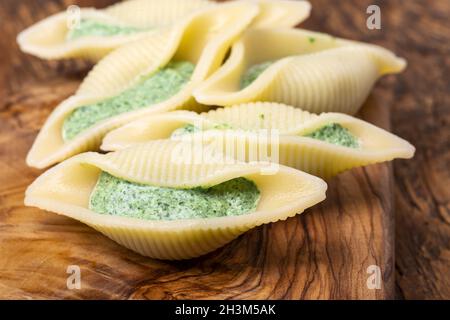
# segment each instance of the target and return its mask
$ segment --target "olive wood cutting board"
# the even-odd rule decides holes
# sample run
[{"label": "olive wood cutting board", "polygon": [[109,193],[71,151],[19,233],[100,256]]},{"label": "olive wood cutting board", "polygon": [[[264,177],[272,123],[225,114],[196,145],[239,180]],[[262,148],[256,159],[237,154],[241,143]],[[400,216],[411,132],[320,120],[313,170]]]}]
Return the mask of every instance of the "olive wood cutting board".
[{"label": "olive wood cutting board", "polygon": [[[381,164],[352,170],[330,180],[326,201],[293,218],[253,229],[219,250],[202,257],[185,261],[171,262],[155,260],[141,256],[117,244],[88,226],[66,217],[23,205],[25,188],[42,172],[25,166],[25,157],[38,131],[53,108],[61,101],[73,93],[91,66],[87,63],[74,61],[48,62],[20,53],[14,39],[18,32],[32,23],[66,7],[72,1],[10,1],[0,4],[0,19],[15,17],[6,24],[0,45],[0,298],[25,298],[42,299],[72,298],[95,299],[384,299],[394,297],[394,273],[393,176],[390,164]],[[389,108],[385,105],[389,99],[386,89],[376,89],[359,114],[362,118],[385,128],[389,127]],[[74,265],[80,268],[81,289],[67,288],[68,267]],[[104,5],[112,1],[78,1],[83,5]],[[380,278],[379,289],[370,285],[379,274]]]}]

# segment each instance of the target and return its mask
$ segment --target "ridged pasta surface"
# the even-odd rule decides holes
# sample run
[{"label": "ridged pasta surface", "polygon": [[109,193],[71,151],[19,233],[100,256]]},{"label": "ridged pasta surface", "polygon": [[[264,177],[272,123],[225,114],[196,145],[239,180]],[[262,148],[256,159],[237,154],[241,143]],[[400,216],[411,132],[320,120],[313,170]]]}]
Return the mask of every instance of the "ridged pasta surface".
[{"label": "ridged pasta surface", "polygon": [[222,158],[214,159],[215,153],[211,151],[204,150],[199,146],[188,144],[184,144],[168,140],[158,140],[153,143],[147,144],[140,144],[130,149],[126,149],[111,153],[101,157],[95,157],[91,162],[88,157],[85,161],[103,169],[118,177],[131,181],[169,187],[193,187],[205,185],[216,184],[236,177],[235,172],[249,174],[258,170],[258,167],[253,168],[244,164],[228,165]]},{"label": "ridged pasta surface", "polygon": [[[378,78],[385,74],[401,72],[406,67],[406,62],[389,51],[377,46],[335,38],[328,35],[302,30],[261,29],[247,31],[241,40],[234,45],[230,57],[224,65],[209,78],[193,94],[199,103],[226,106],[258,101],[266,101],[283,103],[316,113],[325,112],[339,112],[355,114],[367,97]],[[245,88],[240,85],[241,80],[247,70],[253,66],[268,61],[272,64]]]},{"label": "ridged pasta surface", "polygon": [[284,132],[296,127],[305,122],[317,117],[317,115],[299,109],[276,103],[255,103],[249,103],[227,108],[221,108],[201,114],[207,119],[219,123],[225,123],[229,124],[233,127],[251,130],[254,129],[277,129]]},{"label": "ridged pasta surface", "polygon": [[131,43],[116,50],[104,58],[95,66],[84,80],[77,91],[77,95],[98,96],[111,96],[119,92],[132,85],[137,79],[139,74],[145,74],[150,72],[167,63],[176,48],[174,44],[178,42],[176,38],[178,33],[168,31],[148,36],[141,40]]},{"label": "ridged pasta surface", "polygon": [[[126,123],[146,115],[178,109],[188,108],[195,109],[198,105],[193,101],[192,92],[201,82],[219,66],[230,45],[251,22],[258,13],[258,6],[248,2],[234,2],[198,12],[175,28],[163,33],[152,34],[143,39],[128,44],[111,53],[99,62],[84,80],[76,94],[60,104],[48,118],[31,149],[27,157],[27,164],[34,167],[43,168],[58,162],[80,152],[91,150],[95,150],[104,134]],[[110,118],[98,123],[84,131],[70,141],[63,141],[61,130],[64,120],[76,108],[95,103],[117,95],[136,84],[143,76],[152,74],[173,59],[187,60],[195,65],[194,71],[188,82],[174,95],[164,101]],[[197,30],[203,30],[202,36],[198,36]]]},{"label": "ridged pasta surface", "polygon": [[111,6],[105,9],[105,13],[114,17],[126,24],[141,27],[162,27],[169,26],[190,14],[195,13],[196,10],[202,9],[217,5],[217,3],[209,0],[191,0],[187,1],[183,0],[129,0]]}]

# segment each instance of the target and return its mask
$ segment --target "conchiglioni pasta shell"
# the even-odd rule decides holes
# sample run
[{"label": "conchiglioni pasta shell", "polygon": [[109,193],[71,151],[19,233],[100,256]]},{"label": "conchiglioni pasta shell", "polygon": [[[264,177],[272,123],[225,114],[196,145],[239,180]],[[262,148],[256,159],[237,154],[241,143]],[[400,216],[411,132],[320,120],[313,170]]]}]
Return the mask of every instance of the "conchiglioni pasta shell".
[{"label": "conchiglioni pasta shell", "polygon": [[[27,157],[27,164],[32,167],[43,168],[61,161],[77,153],[97,149],[105,133],[119,126],[145,115],[190,107],[194,109],[197,107],[192,98],[192,90],[210,74],[219,67],[231,43],[246,27],[258,13],[258,6],[247,2],[236,2],[209,9],[203,10],[175,28],[164,33],[156,33],[121,47],[108,55],[97,64],[81,84],[75,95],[62,102],[50,115],[37,137]],[[63,139],[61,130],[65,118],[76,108],[103,100],[116,95],[136,83],[141,76],[153,73],[161,67],[167,64],[171,59],[190,61],[196,65],[194,72],[189,82],[183,86],[179,92],[167,100],[141,109],[126,113],[107,119],[86,130],[66,143]]]},{"label": "conchiglioni pasta shell", "polygon": [[[340,112],[350,114],[355,114],[367,97],[376,80],[382,75],[401,72],[406,66],[405,60],[397,57],[391,52],[381,47],[337,38],[324,34],[297,29],[250,29],[232,48],[231,55],[224,65],[202,84],[194,93],[196,100],[201,103],[213,105],[227,106],[250,102],[265,101],[283,103],[316,113],[325,112]],[[250,66],[268,61],[274,61],[255,81],[242,90],[240,84],[243,75]]]},{"label": "conchiglioni pasta shell", "polygon": [[167,0],[163,1],[153,0],[131,0],[118,3],[104,9],[84,8],[80,9],[80,17],[93,19],[111,24],[131,26],[150,30],[133,34],[104,37],[94,36],[89,36],[78,39],[67,41],[66,36],[69,31],[68,21],[71,17],[69,12],[61,12],[51,16],[33,25],[20,33],[17,40],[22,51],[46,59],[77,58],[86,58],[96,61],[114,49],[128,42],[136,40],[163,28],[172,26],[185,17],[200,9],[214,6],[213,2],[206,0],[193,0],[189,1],[179,0]]},{"label": "conchiglioni pasta shell", "polygon": [[[108,151],[123,149],[138,144],[157,139],[169,139],[174,130],[188,124],[193,124],[205,130],[191,135],[184,135],[183,139],[194,139],[201,140],[204,144],[214,143],[214,147],[218,147],[220,152],[227,153],[227,148],[234,146],[231,150],[239,150],[240,146],[246,150],[244,158],[239,160],[249,161],[250,150],[255,150],[263,144],[267,143],[267,151],[276,150],[276,155],[271,155],[271,161],[298,169],[323,178],[329,178],[339,173],[352,168],[391,160],[395,158],[411,158],[414,154],[415,149],[411,144],[395,135],[364,121],[345,114],[335,113],[324,113],[317,115],[289,106],[275,103],[250,103],[210,111],[206,113],[198,114],[193,112],[179,111],[162,114],[152,118],[148,117],[135,121],[110,132],[104,139],[101,148]],[[348,129],[351,133],[359,139],[360,148],[353,148],[341,146],[304,136],[328,124],[337,123]],[[255,137],[256,130],[266,130],[268,135],[266,140]],[[232,129],[222,130],[217,130],[213,127],[224,123],[230,125]],[[277,135],[270,139],[269,133]]]},{"label": "conchiglioni pasta shell", "polygon": [[[86,36],[78,39],[68,40],[66,38],[69,31],[70,12],[63,12],[53,15],[31,26],[19,34],[17,40],[22,51],[46,59],[79,58],[84,58],[97,61],[113,50],[127,43],[145,37],[150,33],[160,32],[165,29],[176,26],[179,21],[196,13],[200,10],[217,6],[224,6],[213,1],[205,0],[127,0],[103,9],[85,8],[80,9],[80,17],[92,19],[115,25],[124,25],[143,29],[144,31],[130,34],[104,37],[100,36]],[[255,27],[288,27],[296,25],[308,17],[310,10],[310,5],[307,1],[273,0],[259,0],[254,2],[260,6],[260,14],[251,25]]]},{"label": "conchiglioni pasta shell", "polygon": [[[302,212],[307,208],[325,199],[326,184],[320,179],[292,168],[282,167],[273,175],[262,175],[262,165],[255,164],[212,162],[200,163],[180,161],[186,159],[185,144],[168,140],[152,142],[124,150],[103,155],[91,152],[78,155],[55,166],[39,177],[26,191],[25,204],[61,214],[78,220],[96,229],[120,244],[145,256],[162,259],[185,259],[199,256],[212,251],[226,244],[248,230],[262,224],[283,220]],[[239,177],[245,177],[254,181],[261,193],[260,200],[255,211],[245,215],[202,219],[154,221],[95,213],[87,208],[90,195],[101,171],[105,171],[115,176],[136,182],[162,186],[184,188],[215,185]],[[190,151],[196,155],[202,152],[194,148]],[[203,152],[207,160],[207,152]]]}]

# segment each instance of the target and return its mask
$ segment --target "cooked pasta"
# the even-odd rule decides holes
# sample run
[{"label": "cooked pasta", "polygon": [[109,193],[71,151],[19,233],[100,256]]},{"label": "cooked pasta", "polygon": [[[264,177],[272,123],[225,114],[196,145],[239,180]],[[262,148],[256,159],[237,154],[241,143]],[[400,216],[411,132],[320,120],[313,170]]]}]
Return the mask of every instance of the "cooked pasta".
[{"label": "cooked pasta", "polygon": [[37,137],[27,157],[27,164],[34,167],[43,168],[54,164],[80,152],[96,149],[105,133],[121,125],[145,115],[186,108],[195,109],[199,107],[192,98],[192,90],[220,65],[230,45],[249,24],[258,13],[258,6],[250,2],[233,2],[201,11],[175,28],[163,33],[153,34],[117,49],[100,61],[83,81],[75,95],[62,102],[49,117]]},{"label": "cooked pasta", "polygon": [[406,66],[405,60],[397,57],[391,52],[378,46],[336,38],[329,35],[298,29],[248,29],[243,37],[233,46],[230,57],[225,64],[195,90],[194,95],[197,101],[204,104],[227,106],[243,103],[263,101],[285,103],[314,113],[327,112],[340,112],[354,115],[366,99],[377,79],[383,75],[401,72]]},{"label": "cooked pasta", "polygon": [[[110,132],[104,139],[102,145],[103,150],[118,150],[152,140],[163,139],[196,139],[205,144],[212,144],[225,154],[230,145],[236,150],[241,147],[246,150],[245,157],[239,160],[250,161],[251,150],[267,143],[267,150],[274,150],[277,154],[272,156],[274,162],[301,170],[321,177],[328,178],[351,168],[391,160],[395,158],[411,158],[415,151],[413,146],[406,141],[365,121],[341,113],[324,113],[317,115],[290,106],[274,103],[251,103],[213,110],[200,114],[184,111],[170,112],[154,117],[143,118]],[[255,137],[255,133],[275,131],[275,139],[259,140]]]},{"label": "cooked pasta", "polygon": [[[260,225],[286,219],[325,199],[326,184],[321,179],[291,168],[281,166],[276,173],[269,175],[263,174],[264,165],[235,162],[230,163],[216,161],[217,154],[194,148],[189,144],[167,140],[151,142],[109,154],[84,153],[67,160],[52,168],[38,178],[26,191],[25,205],[34,206],[73,218],[89,225],[120,244],[145,256],[162,259],[187,259],[208,253],[224,245],[248,230]],[[187,161],[187,151],[196,155],[203,155],[202,162]],[[212,208],[216,210],[215,214],[210,213]],[[145,209],[140,209],[143,202]]]}]

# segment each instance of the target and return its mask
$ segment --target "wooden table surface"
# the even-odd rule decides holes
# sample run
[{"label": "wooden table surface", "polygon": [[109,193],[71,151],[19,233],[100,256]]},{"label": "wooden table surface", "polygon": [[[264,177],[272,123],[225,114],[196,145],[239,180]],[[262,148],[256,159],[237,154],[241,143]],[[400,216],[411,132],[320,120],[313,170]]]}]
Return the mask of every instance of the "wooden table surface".
[{"label": "wooden table surface", "polygon": [[[2,25],[0,45],[0,171],[2,178],[0,192],[0,298],[284,298],[288,299],[341,298],[450,298],[450,216],[449,212],[450,156],[450,99],[448,93],[450,86],[450,47],[450,1],[391,0],[387,1],[349,0],[337,2],[329,0],[312,0],[313,10],[312,16],[303,27],[387,46],[409,61],[409,68],[402,75],[386,77],[378,83],[361,115],[384,126],[392,118],[391,131],[414,143],[417,149],[415,159],[395,161],[393,167],[385,164],[350,171],[330,181],[327,201],[301,216],[253,230],[227,246],[205,257],[184,262],[164,262],[147,259],[124,249],[88,227],[69,219],[22,205],[24,188],[41,172],[25,167],[24,158],[38,130],[53,107],[72,93],[91,66],[87,63],[78,61],[48,62],[20,53],[15,42],[17,33],[34,22],[75,3],[81,6],[105,6],[115,1],[109,0],[62,1],[2,0],[0,4],[0,21]],[[366,7],[374,2],[382,9],[382,30],[369,31],[366,27]],[[369,290],[366,286],[366,267],[373,263],[382,267],[383,285],[381,290]],[[82,270],[82,290],[66,290],[66,265],[79,264]]]}]

